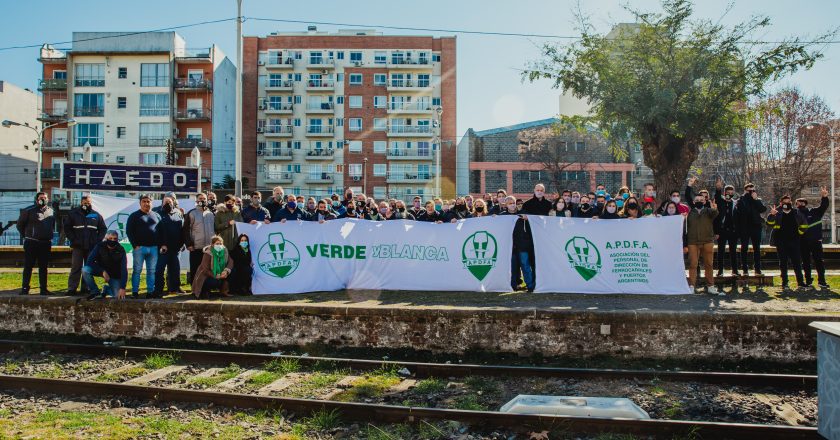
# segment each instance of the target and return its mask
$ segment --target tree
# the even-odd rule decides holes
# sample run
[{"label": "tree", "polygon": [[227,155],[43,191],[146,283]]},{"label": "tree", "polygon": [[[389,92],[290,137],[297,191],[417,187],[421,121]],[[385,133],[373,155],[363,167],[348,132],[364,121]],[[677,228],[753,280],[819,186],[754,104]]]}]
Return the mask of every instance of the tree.
[{"label": "tree", "polygon": [[628,9],[636,18],[637,23],[619,25],[610,34],[602,35],[595,32],[587,19],[580,15],[580,40],[567,46],[546,44],[541,59],[533,63],[523,74],[523,78],[531,81],[550,79],[555,87],[589,102],[592,111],[589,119],[610,135],[612,147],[618,149],[621,139],[632,137],[642,145],[645,164],[653,170],[660,197],[664,198],[671,189],[681,188],[702,144],[729,137],[746,127],[747,120],[744,103],[750,98],[762,94],[767,83],[802,69],[809,69],[823,55],[816,47],[833,36],[836,30],[806,41],[797,37],[770,44],[754,41],[758,32],[771,24],[767,17],[755,17],[729,28],[716,22],[691,19],[693,11],[690,0],[663,0],[663,13],[648,13]]},{"label": "tree", "polygon": [[[229,174],[225,174],[222,178],[222,181],[212,185],[212,188],[216,190],[235,190],[235,178]],[[249,181],[247,177],[243,177],[242,182],[243,191],[249,187]]]},{"label": "tree", "polygon": [[802,127],[811,122],[823,122],[834,118],[834,114],[824,100],[817,96],[804,96],[798,88],[786,88],[764,99],[756,100],[751,106],[750,117],[750,126],[747,132],[747,173],[776,203],[784,194],[798,197],[805,188],[825,185],[829,174],[830,139],[828,131],[821,127],[809,129]]}]

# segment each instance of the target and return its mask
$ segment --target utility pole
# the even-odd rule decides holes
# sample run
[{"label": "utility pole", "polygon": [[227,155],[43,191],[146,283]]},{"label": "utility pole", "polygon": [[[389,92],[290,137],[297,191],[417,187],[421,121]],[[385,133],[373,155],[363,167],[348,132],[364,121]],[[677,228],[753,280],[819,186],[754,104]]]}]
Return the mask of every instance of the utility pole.
[{"label": "utility pole", "polygon": [[242,185],[242,100],[243,55],[242,52],[243,45],[242,38],[242,0],[237,0],[237,18],[236,41],[237,73],[235,87],[236,98],[235,121],[235,128],[236,132],[235,137],[235,195],[241,195],[243,190]]}]

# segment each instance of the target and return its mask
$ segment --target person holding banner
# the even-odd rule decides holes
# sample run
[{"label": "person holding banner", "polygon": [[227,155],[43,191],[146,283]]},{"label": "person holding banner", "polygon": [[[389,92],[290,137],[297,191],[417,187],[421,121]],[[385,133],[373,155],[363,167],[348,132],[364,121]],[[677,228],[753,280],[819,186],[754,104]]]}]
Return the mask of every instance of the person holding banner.
[{"label": "person holding banner", "polygon": [[94,279],[95,276],[102,276],[105,282],[101,294],[103,298],[107,295],[124,300],[128,276],[126,250],[120,245],[117,231],[111,230],[105,234],[105,239],[97,243],[91,251],[82,270],[82,277],[90,293],[87,299],[91,300],[101,295],[100,291]]},{"label": "person holding banner", "polygon": [[263,206],[261,202],[261,193],[258,191],[253,191],[250,195],[250,205],[246,206],[242,211],[242,218],[244,222],[251,224],[263,223],[268,224],[271,222],[271,215],[268,209]]},{"label": "person holding banner", "polygon": [[263,206],[263,207],[267,209],[269,213],[269,219],[273,218],[273,217],[276,212],[284,207],[284,191],[281,186],[277,186],[273,188],[272,197],[267,200]]},{"label": "person holding banner", "polygon": [[[68,281],[68,295],[76,295],[82,275],[82,269],[90,252],[104,237],[107,229],[103,217],[92,208],[90,195],[86,194],[81,197],[80,206],[71,210],[64,218],[64,229],[71,246],[71,269]],[[83,284],[83,293],[88,290]]]},{"label": "person holding banner", "polygon": [[[240,212],[235,203],[235,197],[229,194],[225,196],[223,204],[217,206],[214,222],[214,227],[216,234],[222,238],[227,243],[235,245],[236,229],[236,222],[242,222],[243,220]],[[230,251],[232,246],[228,245]]]},{"label": "person holding banner", "polygon": [[607,220],[610,219],[620,219],[621,217],[618,212],[617,200],[612,199],[607,201],[603,211],[598,218]]},{"label": "person holding banner", "polygon": [[422,222],[442,223],[442,216],[439,211],[435,209],[435,204],[431,201],[427,201],[425,205],[425,210],[420,213],[415,219]]},{"label": "person holding banner", "polygon": [[415,217],[411,213],[406,211],[405,203],[401,200],[396,200],[395,203],[396,210],[390,212],[386,219],[389,220],[415,220]]},{"label": "person holding banner", "polygon": [[[193,295],[197,298],[208,295],[214,289],[218,289],[222,296],[229,297],[229,286],[228,279],[233,267],[233,261],[230,257],[223,240],[220,236],[214,236],[211,240],[211,245],[204,248],[202,261],[193,280],[192,287]],[[235,241],[234,246],[239,246]]]},{"label": "person holding banner", "polygon": [[156,233],[157,226],[161,219],[159,215],[151,209],[152,205],[151,198],[148,194],[142,194],[139,200],[140,209],[131,214],[126,223],[126,235],[132,247],[133,264],[132,277],[132,297],[137,298],[139,294],[140,279],[144,264],[146,269],[146,281],[147,295],[152,295],[155,285],[155,273],[158,256]]},{"label": "person holding banner", "polygon": [[[311,219],[305,211],[303,211],[296,200],[294,195],[287,195],[287,201],[284,208],[277,211],[272,218],[272,222],[279,222],[284,223],[288,220],[296,220],[307,221]],[[226,239],[226,235],[222,237]],[[231,241],[234,239],[231,236]]]},{"label": "person holding banner", "polygon": [[247,234],[240,234],[237,240],[238,245],[229,253],[233,263],[232,271],[228,279],[230,287],[230,293],[234,295],[252,295],[252,282],[253,266],[252,255],[250,249],[250,240]]},{"label": "person holding banner", "polygon": [[576,207],[575,218],[592,218],[597,216],[598,214],[595,210],[590,203],[590,198],[586,195],[582,195],[579,199],[579,203]]},{"label": "person holding banner", "polygon": [[159,298],[163,297],[164,279],[164,271],[166,271],[166,284],[169,294],[178,294],[180,289],[180,265],[178,254],[184,245],[183,231],[184,227],[184,217],[172,198],[165,196],[161,206],[160,221],[156,229],[156,240],[158,247],[158,259],[155,268],[155,288],[151,298]]},{"label": "person holding banner", "polygon": [[318,202],[315,212],[312,215],[312,220],[321,223],[330,220],[334,220],[338,217],[334,213],[329,210],[328,206],[328,201],[329,200],[325,199]]},{"label": "person holding banner", "polygon": [[520,290],[521,280],[524,280],[525,285],[528,292],[533,293],[535,286],[535,278],[533,270],[534,246],[532,235],[526,217],[517,213],[516,199],[512,196],[508,196],[506,200],[507,211],[499,215],[519,215],[513,230],[513,249],[511,259],[511,288],[515,291]]},{"label": "person holding banner", "polygon": [[38,192],[35,197],[35,204],[22,210],[16,224],[17,229],[23,239],[24,259],[24,267],[20,295],[29,295],[31,274],[34,266],[37,261],[39,272],[40,295],[49,295],[47,280],[47,268],[50,257],[53,235],[55,228],[55,215],[53,209],[49,206],[47,193]]},{"label": "person holding banner", "polygon": [[215,217],[213,210],[208,207],[206,194],[199,193],[196,196],[195,208],[189,211],[185,217],[184,222],[184,240],[189,252],[189,268],[188,283],[191,283],[196,270],[200,264],[203,254],[203,248],[210,244],[210,239],[215,233],[214,229]]},{"label": "person holding banner", "polygon": [[689,259],[689,287],[694,291],[698,273],[698,261],[701,255],[704,263],[704,275],[706,280],[708,294],[725,296],[724,292],[718,291],[714,283],[714,220],[718,215],[717,205],[712,200],[710,208],[706,206],[706,198],[698,193],[694,198],[693,206],[687,217],[687,244]]}]

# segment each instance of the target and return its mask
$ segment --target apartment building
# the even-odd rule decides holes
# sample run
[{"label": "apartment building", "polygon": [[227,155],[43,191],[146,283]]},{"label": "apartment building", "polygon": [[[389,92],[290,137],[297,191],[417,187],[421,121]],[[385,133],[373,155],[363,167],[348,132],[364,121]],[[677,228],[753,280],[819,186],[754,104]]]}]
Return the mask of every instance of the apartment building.
[{"label": "apartment building", "polygon": [[[37,133],[32,130],[21,127],[0,128],[0,191],[30,191],[35,188],[37,165],[37,154],[34,142],[37,138]],[[19,87],[6,81],[0,80],[0,120],[8,120],[34,128],[40,126],[37,119],[39,112],[39,100],[37,94],[30,90]]]},{"label": "apartment building", "polygon": [[312,26],[306,33],[274,33],[264,37],[245,37],[243,69],[243,175],[260,190],[280,185],[286,187],[288,193],[325,196],[351,188],[356,192],[364,192],[378,199],[387,197],[408,198],[418,195],[426,197],[441,193],[451,197],[455,191],[456,69],[456,46],[454,37],[435,38],[428,36],[386,36],[371,30],[341,30],[335,33],[320,32]]},{"label": "apartment building", "polygon": [[[39,90],[43,94],[41,121],[45,124],[58,124],[44,132],[42,176],[45,191],[68,197],[59,190],[59,167],[62,162],[84,160],[104,163],[197,165],[192,162],[191,153],[195,147],[200,151],[202,186],[207,187],[234,173],[235,111],[235,65],[215,46],[190,50],[181,36],[174,32],[131,34],[112,32],[74,32],[72,48],[64,51],[47,45],[41,48],[39,60],[43,67]],[[67,119],[75,121],[68,128]]]}]

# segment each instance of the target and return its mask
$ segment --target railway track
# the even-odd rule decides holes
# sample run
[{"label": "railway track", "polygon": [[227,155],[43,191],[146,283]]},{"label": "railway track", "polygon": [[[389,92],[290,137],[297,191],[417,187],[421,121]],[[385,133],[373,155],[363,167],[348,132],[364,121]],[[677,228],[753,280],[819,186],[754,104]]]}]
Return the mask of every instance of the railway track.
[{"label": "railway track", "polygon": [[[479,377],[520,381],[565,380],[588,382],[602,380],[648,384],[678,383],[692,386],[721,385],[778,390],[801,390],[812,392],[816,389],[816,376],[736,373],[586,369],[419,363],[229,352],[106,345],[69,344],[0,340],[0,351],[8,361],[0,377],[0,389],[78,396],[125,396],[157,402],[186,402],[238,408],[283,409],[300,414],[322,411],[338,411],[343,420],[391,423],[417,422],[421,420],[452,420],[479,427],[537,431],[545,430],[592,434],[607,432],[666,437],[698,435],[703,438],[772,439],[819,439],[816,428],[767,424],[732,423],[709,421],[656,419],[640,420],[511,414],[460,405],[464,409],[422,406],[421,401],[393,400],[412,395],[410,391],[433,383],[441,394],[460,378],[481,388]],[[89,366],[102,359],[109,359],[105,371],[92,369],[78,377],[66,378],[53,367],[43,367],[33,374],[19,374],[24,367],[10,362],[22,353],[38,356],[71,356],[91,359]],[[300,387],[316,379],[331,383],[320,388]],[[450,383],[442,390],[435,378],[446,378]],[[73,364],[59,360],[48,361],[71,369]],[[295,366],[272,371],[271,366]],[[17,365],[18,370],[10,370],[9,365]]]}]

